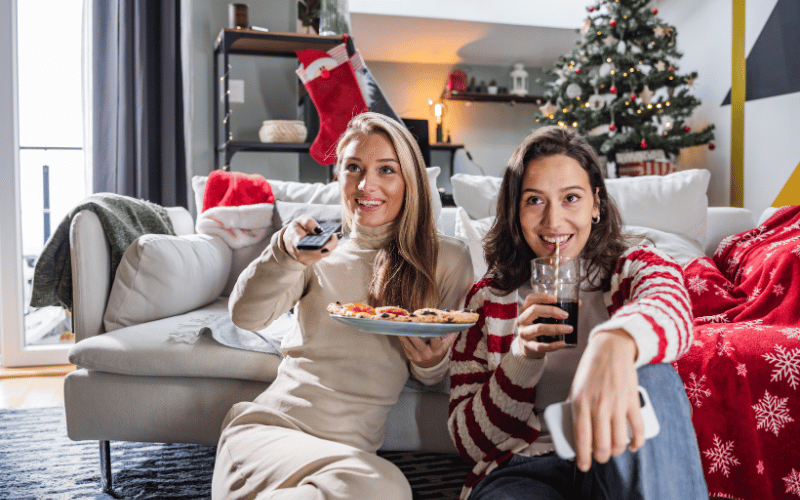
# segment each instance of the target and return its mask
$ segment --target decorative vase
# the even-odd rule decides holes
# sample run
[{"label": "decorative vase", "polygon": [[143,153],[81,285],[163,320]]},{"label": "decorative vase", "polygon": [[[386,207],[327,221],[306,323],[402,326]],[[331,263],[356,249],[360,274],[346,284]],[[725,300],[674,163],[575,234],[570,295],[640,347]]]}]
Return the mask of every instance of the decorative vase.
[{"label": "decorative vase", "polygon": [[322,0],[320,11],[320,35],[325,36],[340,35],[351,32],[350,23],[350,17],[348,0]]},{"label": "decorative vase", "polygon": [[514,63],[514,69],[510,72],[510,76],[512,79],[512,88],[510,93],[512,94],[524,96],[528,94],[528,72],[524,69],[524,65],[521,63]]},{"label": "decorative vase", "polygon": [[288,120],[268,120],[263,122],[262,126],[259,131],[259,137],[262,143],[301,143],[305,141],[307,134],[307,130],[305,125],[302,121]]}]

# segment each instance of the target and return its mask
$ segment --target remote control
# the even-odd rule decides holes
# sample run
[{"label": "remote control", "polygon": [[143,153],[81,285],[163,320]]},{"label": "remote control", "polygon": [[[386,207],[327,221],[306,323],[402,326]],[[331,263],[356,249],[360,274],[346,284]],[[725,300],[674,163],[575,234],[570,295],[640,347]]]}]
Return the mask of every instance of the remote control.
[{"label": "remote control", "polygon": [[[575,457],[574,447],[575,443],[572,416],[572,407],[570,401],[549,405],[544,412],[544,418],[552,437],[556,452],[561,459],[571,459]],[[641,412],[644,425],[645,438],[650,439],[656,436],[660,430],[660,426],[654,411],[648,394],[644,388],[639,386]],[[629,429],[629,435],[633,434],[628,423]]]},{"label": "remote control", "polygon": [[319,250],[326,244],[333,234],[341,229],[341,222],[332,221],[330,222],[321,222],[318,226],[322,229],[322,233],[316,234],[309,234],[301,239],[298,243],[297,249],[302,250]]}]

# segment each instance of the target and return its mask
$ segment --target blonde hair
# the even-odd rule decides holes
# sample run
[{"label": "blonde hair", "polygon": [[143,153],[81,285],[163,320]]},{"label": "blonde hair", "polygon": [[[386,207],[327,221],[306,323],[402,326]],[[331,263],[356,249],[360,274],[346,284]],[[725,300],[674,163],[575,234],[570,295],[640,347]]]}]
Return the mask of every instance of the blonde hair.
[{"label": "blonde hair", "polygon": [[[416,140],[402,124],[382,114],[368,112],[356,116],[349,123],[337,146],[336,174],[341,173],[344,148],[352,141],[365,139],[368,135],[382,133],[391,141],[400,163],[400,171],[406,184],[402,208],[395,222],[392,238],[378,252],[373,265],[373,274],[369,291],[369,303],[374,306],[395,305],[411,310],[427,307],[437,307],[439,300],[439,293],[436,281],[436,273],[439,245],[425,163]],[[353,225],[353,215],[344,203],[343,214],[349,230]]]}]

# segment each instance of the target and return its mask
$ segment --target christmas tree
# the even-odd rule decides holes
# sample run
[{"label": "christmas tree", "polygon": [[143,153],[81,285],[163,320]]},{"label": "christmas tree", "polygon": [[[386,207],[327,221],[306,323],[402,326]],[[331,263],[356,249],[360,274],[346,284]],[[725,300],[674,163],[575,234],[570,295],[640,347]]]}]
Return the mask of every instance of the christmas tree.
[{"label": "christmas tree", "polygon": [[639,155],[639,161],[661,157],[676,158],[681,148],[711,143],[713,139],[713,124],[702,130],[694,130],[690,121],[692,111],[701,103],[692,93],[697,72],[679,75],[677,61],[683,56],[676,48],[676,29],[656,17],[657,9],[650,7],[647,0],[603,0],[588,7],[589,15],[580,31],[581,39],[571,53],[563,55],[545,73],[557,76],[557,80],[546,84],[545,103],[536,122],[577,128],[600,155],[618,163],[625,163],[626,158],[617,154],[627,152],[647,152]]}]

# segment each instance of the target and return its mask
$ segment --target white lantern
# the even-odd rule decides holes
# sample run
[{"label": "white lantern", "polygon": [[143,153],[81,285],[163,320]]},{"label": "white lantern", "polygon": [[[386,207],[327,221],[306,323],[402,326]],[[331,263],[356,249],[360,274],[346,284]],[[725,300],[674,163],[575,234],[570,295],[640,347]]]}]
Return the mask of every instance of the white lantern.
[{"label": "white lantern", "polygon": [[523,96],[528,94],[528,73],[524,68],[522,63],[514,63],[514,69],[511,71],[510,75],[512,79],[512,86],[511,93],[514,94]]}]

